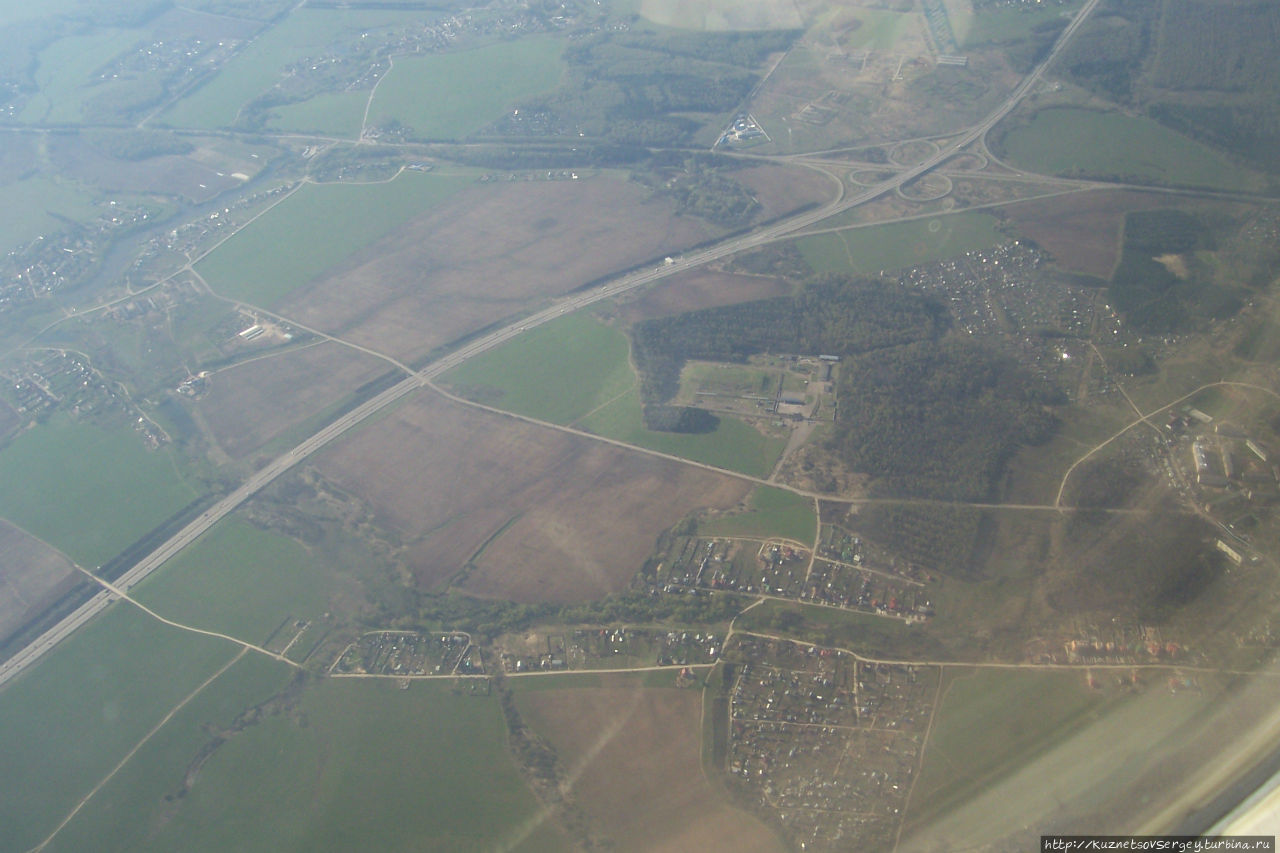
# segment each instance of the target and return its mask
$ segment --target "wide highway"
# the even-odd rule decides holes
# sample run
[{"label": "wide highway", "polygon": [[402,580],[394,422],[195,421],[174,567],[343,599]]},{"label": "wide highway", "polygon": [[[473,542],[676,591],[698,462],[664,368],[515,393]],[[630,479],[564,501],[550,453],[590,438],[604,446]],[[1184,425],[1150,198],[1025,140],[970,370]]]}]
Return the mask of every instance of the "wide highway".
[{"label": "wide highway", "polygon": [[[556,317],[678,273],[784,237],[884,195],[930,171],[985,134],[1017,106],[1040,80],[1042,73],[1101,0],[1088,0],[1060,35],[1052,50],[991,114],[928,159],[831,206],[803,213],[766,227],[684,255],[670,263],[620,276],[591,289],[561,299],[543,310],[469,342],[346,413],[259,470],[121,576],[113,585],[125,593],[271,482],[361,422],[462,363]],[[0,666],[0,686],[16,676],[109,605],[116,596],[105,590],[101,591]]]}]

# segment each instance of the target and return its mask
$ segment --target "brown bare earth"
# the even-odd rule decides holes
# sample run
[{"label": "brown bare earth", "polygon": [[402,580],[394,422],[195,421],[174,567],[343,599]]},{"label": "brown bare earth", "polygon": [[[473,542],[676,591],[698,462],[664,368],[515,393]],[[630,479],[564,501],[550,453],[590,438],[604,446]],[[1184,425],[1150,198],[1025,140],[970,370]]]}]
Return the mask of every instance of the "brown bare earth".
[{"label": "brown bare earth", "polygon": [[806,205],[824,203],[833,199],[839,188],[837,181],[831,177],[814,169],[791,166],[766,165],[741,169],[733,173],[734,179],[748,187],[761,205],[759,220],[768,221],[796,210]]},{"label": "brown bare earth", "polygon": [[783,846],[762,822],[722,800],[702,773],[700,733],[701,692],[695,689],[653,688],[617,686],[609,687],[521,692],[517,699],[528,723],[551,743],[568,772],[571,795],[593,821],[595,828],[613,841],[618,851],[659,851],[730,850],[748,853],[783,850]]},{"label": "brown bare earth", "polygon": [[774,277],[732,274],[704,268],[699,268],[671,276],[658,285],[645,290],[641,296],[619,309],[619,318],[628,324],[649,317],[666,316],[704,308],[710,308],[787,295],[792,289],[785,281]]},{"label": "brown bare earth", "polygon": [[466,407],[427,393],[398,408],[393,414],[339,442],[318,459],[320,473],[368,503],[381,524],[397,532],[406,549],[406,558],[421,587],[434,589],[458,577],[474,554],[476,566],[461,582],[472,593],[521,601],[585,601],[625,587],[651,552],[659,535],[693,508],[734,506],[750,490],[747,482]]},{"label": "brown bare earth", "polygon": [[1016,231],[1032,239],[1051,254],[1060,267],[1108,279],[1119,259],[1124,215],[1131,211],[1186,205],[1185,200],[1156,194],[1130,191],[1092,192],[1012,204],[1004,209]]},{"label": "brown bare earth", "polygon": [[14,525],[0,519],[0,637],[6,636],[57,598],[78,576],[70,561],[58,552]]},{"label": "brown bare earth", "polygon": [[645,189],[616,175],[608,174],[577,180],[503,182],[477,186],[358,254],[350,263],[291,297],[280,311],[302,322],[409,362],[431,349],[512,314],[547,296],[563,294],[606,274],[675,252],[709,238],[715,232],[693,219],[676,216],[670,202],[648,198]]},{"label": "brown bare earth", "polygon": [[217,371],[209,378],[207,394],[195,404],[196,411],[226,453],[237,458],[247,455],[306,418],[316,414],[354,392],[359,386],[394,368],[386,362],[335,343],[325,343],[247,362]]}]

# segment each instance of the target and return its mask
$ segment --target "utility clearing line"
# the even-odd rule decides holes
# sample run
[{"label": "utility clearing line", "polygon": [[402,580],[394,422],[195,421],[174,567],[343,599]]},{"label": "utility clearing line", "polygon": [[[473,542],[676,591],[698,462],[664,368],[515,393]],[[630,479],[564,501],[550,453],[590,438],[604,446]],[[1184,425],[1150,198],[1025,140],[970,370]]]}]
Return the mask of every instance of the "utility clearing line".
[{"label": "utility clearing line", "polygon": [[116,764],[114,768],[83,797],[49,835],[28,853],[40,853],[55,837],[102,788],[121,770],[142,747],[181,710],[206,688],[242,658],[249,649],[245,647],[177,704]]}]

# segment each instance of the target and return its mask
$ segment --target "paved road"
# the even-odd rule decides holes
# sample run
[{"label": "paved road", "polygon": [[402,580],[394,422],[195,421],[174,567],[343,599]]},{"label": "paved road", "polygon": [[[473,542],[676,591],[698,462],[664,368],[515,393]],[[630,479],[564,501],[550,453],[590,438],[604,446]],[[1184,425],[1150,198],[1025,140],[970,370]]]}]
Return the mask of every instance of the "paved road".
[{"label": "paved road", "polygon": [[[1015,88],[1008,98],[979,124],[923,162],[829,206],[801,214],[765,228],[679,257],[673,262],[612,279],[591,290],[569,296],[524,319],[476,339],[446,355],[344,415],[254,473],[245,483],[216,503],[115,581],[116,588],[126,592],[279,476],[372,415],[421,388],[431,380],[465,362],[563,314],[621,294],[678,273],[772,241],[808,227],[824,219],[877,198],[930,171],[985,134],[1016,107],[1039,81],[1041,74],[1100,0],[1088,0],[1060,36],[1058,42],[1042,63]],[[0,666],[0,686],[16,676],[104,608],[115,596],[102,591]]]}]

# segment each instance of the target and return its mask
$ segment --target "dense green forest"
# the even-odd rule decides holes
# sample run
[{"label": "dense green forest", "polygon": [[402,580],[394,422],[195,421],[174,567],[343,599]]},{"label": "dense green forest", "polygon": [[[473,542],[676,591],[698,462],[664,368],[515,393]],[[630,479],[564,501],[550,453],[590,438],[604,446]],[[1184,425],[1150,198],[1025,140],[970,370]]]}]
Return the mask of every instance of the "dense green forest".
[{"label": "dense green forest", "polygon": [[1280,5],[1262,0],[1234,3],[1229,6],[1210,0],[1178,0],[1164,4],[1158,51],[1151,65],[1150,83],[1154,87],[1190,97],[1162,97],[1150,107],[1150,115],[1186,133],[1237,154],[1253,164],[1274,171],[1280,169],[1280,63],[1274,47],[1280,42]]},{"label": "dense green forest", "polygon": [[1080,31],[1062,52],[1057,67],[1060,72],[1077,84],[1118,101],[1127,102],[1134,91],[1135,82],[1152,47],[1154,29],[1159,13],[1159,4],[1144,0],[1103,0],[1102,4],[1082,26]]},{"label": "dense green forest", "polygon": [[670,33],[637,29],[600,32],[574,43],[564,54],[569,67],[564,84],[554,93],[521,104],[521,113],[540,116],[539,129],[548,134],[607,139],[617,143],[656,146],[688,143],[704,122],[695,116],[728,113],[737,108],[759,79],[758,68],[771,53],[786,50],[800,33],[793,31]]},{"label": "dense green forest", "polygon": [[872,474],[875,494],[959,500],[993,499],[1007,459],[1019,445],[1047,440],[1056,420],[1048,407],[1064,401],[1059,389],[1033,377],[1012,358],[986,344],[967,339],[927,341],[876,351],[847,361],[840,370],[839,392],[840,408],[831,446],[850,469]]},{"label": "dense green forest", "polygon": [[1217,0],[1168,0],[1160,4],[1149,0],[1106,0],[1064,51],[1057,69],[1073,82],[1120,103],[1140,109],[1159,122],[1238,156],[1257,168],[1280,172],[1280,57],[1274,47],[1280,40],[1280,6],[1269,0],[1242,0],[1225,5]]},{"label": "dense green forest", "polygon": [[633,327],[633,357],[641,374],[641,395],[647,409],[658,406],[676,395],[681,367],[689,359],[740,362],[762,352],[846,355],[936,337],[947,325],[946,309],[937,301],[872,280],[826,275],[811,280],[794,296],[775,298],[642,321]]},{"label": "dense green forest", "polygon": [[1204,320],[1230,316],[1240,308],[1240,299],[1232,289],[1216,285],[1209,274],[1193,263],[1189,265],[1186,276],[1176,274],[1155,258],[1216,249],[1216,239],[1211,229],[1195,216],[1176,210],[1134,212],[1126,215],[1122,255],[1109,286],[1110,301],[1133,327],[1146,332],[1174,332],[1196,329]]}]

